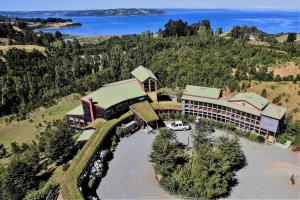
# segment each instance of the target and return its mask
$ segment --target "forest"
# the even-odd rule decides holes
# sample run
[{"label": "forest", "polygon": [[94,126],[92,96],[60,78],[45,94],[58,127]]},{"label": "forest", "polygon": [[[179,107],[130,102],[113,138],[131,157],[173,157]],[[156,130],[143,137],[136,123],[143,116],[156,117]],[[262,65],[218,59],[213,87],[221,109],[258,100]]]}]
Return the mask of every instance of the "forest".
[{"label": "forest", "polygon": [[[218,32],[214,33],[208,20],[204,20],[198,23],[189,25],[181,20],[175,21],[170,20],[156,35],[147,31],[139,35],[116,36],[97,44],[80,44],[76,38],[71,41],[64,41],[61,33],[57,32],[53,34],[47,33],[35,33],[31,30],[18,32],[9,24],[0,24],[0,37],[9,39],[14,44],[36,44],[47,48],[45,52],[34,51],[28,52],[24,50],[13,48],[6,52],[0,52],[0,83],[1,87],[0,94],[1,99],[0,106],[0,116],[15,114],[25,118],[27,113],[41,106],[51,105],[55,99],[61,96],[76,92],[83,94],[96,89],[106,83],[129,78],[132,70],[140,65],[150,68],[156,75],[160,81],[160,87],[183,87],[188,84],[216,87],[227,89],[231,91],[238,91],[246,88],[247,84],[240,84],[241,80],[270,81],[275,79],[274,75],[266,67],[294,59],[300,55],[299,43],[294,42],[282,44],[274,42],[269,48],[247,44],[250,29],[253,33],[251,34],[262,33],[255,28],[245,27],[237,29],[238,34],[228,39],[220,36],[222,30],[218,29]],[[271,36],[263,34],[266,39],[272,40]],[[300,76],[290,77],[298,81]],[[231,74],[233,69],[236,69],[235,74]]]}]

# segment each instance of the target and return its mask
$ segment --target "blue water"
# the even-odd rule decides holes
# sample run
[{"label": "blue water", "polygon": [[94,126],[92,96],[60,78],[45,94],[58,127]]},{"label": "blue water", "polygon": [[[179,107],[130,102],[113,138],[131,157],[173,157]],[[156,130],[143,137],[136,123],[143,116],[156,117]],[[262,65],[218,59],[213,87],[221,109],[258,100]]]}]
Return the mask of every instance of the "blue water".
[{"label": "blue water", "polygon": [[222,27],[224,32],[225,31],[236,25],[241,25],[256,26],[261,30],[268,33],[293,32],[300,32],[300,15],[298,11],[273,11],[253,10],[249,11],[243,10],[222,10],[200,9],[165,9],[168,14],[163,16],[124,16],[102,17],[69,17],[75,22],[79,22],[83,25],[81,27],[77,27],[57,29],[45,30],[44,31],[52,32],[59,31],[63,33],[81,36],[108,35],[119,35],[139,33],[149,29],[152,32],[156,32],[159,28],[163,28],[166,23],[169,19],[181,19],[190,23],[198,22],[204,19],[209,19],[213,28]]}]

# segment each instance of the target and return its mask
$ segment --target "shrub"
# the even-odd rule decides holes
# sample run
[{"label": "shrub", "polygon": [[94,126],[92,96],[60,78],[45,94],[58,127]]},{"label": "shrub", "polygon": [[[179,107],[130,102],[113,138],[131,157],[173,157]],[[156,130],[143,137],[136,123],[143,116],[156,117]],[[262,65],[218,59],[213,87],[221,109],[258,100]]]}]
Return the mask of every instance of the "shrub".
[{"label": "shrub", "polygon": [[4,158],[7,154],[7,151],[3,144],[0,144],[0,158]]},{"label": "shrub", "polygon": [[123,135],[123,131],[121,127],[119,126],[117,126],[116,129],[116,135],[120,138],[121,138],[125,135]]},{"label": "shrub", "polygon": [[67,171],[70,166],[70,165],[71,164],[67,163],[63,165],[62,168],[63,171]]},{"label": "shrub", "polygon": [[180,112],[176,112],[174,115],[175,119],[180,119],[181,115],[181,113]]},{"label": "shrub", "polygon": [[236,126],[234,124],[230,123],[225,123],[225,128],[230,131],[235,131],[236,130]]},{"label": "shrub", "polygon": [[170,113],[169,118],[171,119],[175,119],[175,117],[174,113]]},{"label": "shrub", "polygon": [[166,119],[166,115],[162,113],[160,115],[159,113],[159,117],[161,120],[165,120]]},{"label": "shrub", "polygon": [[285,101],[286,103],[289,102],[289,98],[286,98]]},{"label": "shrub", "polygon": [[96,178],[92,177],[91,177],[88,182],[88,186],[91,190],[93,188],[96,182]]},{"label": "shrub", "polygon": [[236,135],[244,137],[244,132],[239,129],[235,129],[234,132]]},{"label": "shrub", "polygon": [[278,96],[274,98],[272,102],[274,104],[278,104],[281,100],[281,96]]},{"label": "shrub", "polygon": [[180,119],[180,120],[185,121],[187,121],[187,118],[188,116],[184,114],[181,114]]},{"label": "shrub", "polygon": [[256,141],[257,135],[254,133],[250,133],[249,138],[251,141]]},{"label": "shrub", "polygon": [[264,88],[261,93],[262,98],[263,97],[267,97],[268,95],[266,89]]},{"label": "shrub", "polygon": [[258,135],[256,139],[256,141],[260,143],[264,143],[265,142],[265,138],[263,136],[259,135]]},{"label": "shrub", "polygon": [[196,120],[196,116],[192,115],[189,115],[187,118],[188,123],[189,122],[192,122]]}]

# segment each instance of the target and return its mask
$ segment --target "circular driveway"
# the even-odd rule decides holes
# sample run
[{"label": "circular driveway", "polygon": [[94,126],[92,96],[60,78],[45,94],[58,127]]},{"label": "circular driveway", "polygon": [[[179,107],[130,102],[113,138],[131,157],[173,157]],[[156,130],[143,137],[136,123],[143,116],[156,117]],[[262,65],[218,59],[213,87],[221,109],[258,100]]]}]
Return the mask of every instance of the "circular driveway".
[{"label": "circular driveway", "polygon": [[109,167],[107,175],[102,180],[97,191],[99,198],[104,199],[171,199],[172,197],[160,187],[156,179],[152,163],[149,162],[149,155],[151,151],[152,143],[156,135],[152,133],[149,134],[141,130],[127,138],[123,138],[118,145],[116,151],[115,151],[113,160],[109,163]]},{"label": "circular driveway", "polygon": [[[300,190],[299,177],[296,185],[291,185],[290,178],[291,174],[300,175],[300,157],[299,153],[295,153],[280,149],[274,146],[260,144],[248,141],[248,140],[241,138],[240,143],[246,155],[248,165],[237,172],[238,185],[234,187],[228,199],[300,199]],[[141,130],[127,138],[123,138],[117,147],[113,159],[109,164],[109,169],[107,175],[103,178],[97,191],[98,196],[102,199],[175,199],[162,189],[157,182],[152,165],[149,161],[149,155],[151,151],[151,146],[156,134],[148,134]],[[184,144],[191,143],[190,135],[191,131],[177,132],[178,140]],[[222,131],[216,130],[215,136],[225,135],[226,133]]]}]

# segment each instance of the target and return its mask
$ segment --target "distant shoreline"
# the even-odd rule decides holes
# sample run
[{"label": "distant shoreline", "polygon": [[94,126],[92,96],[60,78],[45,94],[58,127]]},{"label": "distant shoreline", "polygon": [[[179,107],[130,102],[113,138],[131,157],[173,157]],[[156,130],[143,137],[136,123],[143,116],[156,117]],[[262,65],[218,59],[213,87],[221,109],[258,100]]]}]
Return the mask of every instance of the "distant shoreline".
[{"label": "distant shoreline", "polygon": [[131,9],[118,9],[88,10],[73,10],[51,11],[0,11],[0,15],[13,17],[18,16],[26,17],[41,16],[45,17],[52,16],[74,17],[91,16],[97,16],[101,17],[108,16],[145,16],[164,15],[168,14],[164,11],[160,9],[149,9],[137,8],[133,8]]}]

